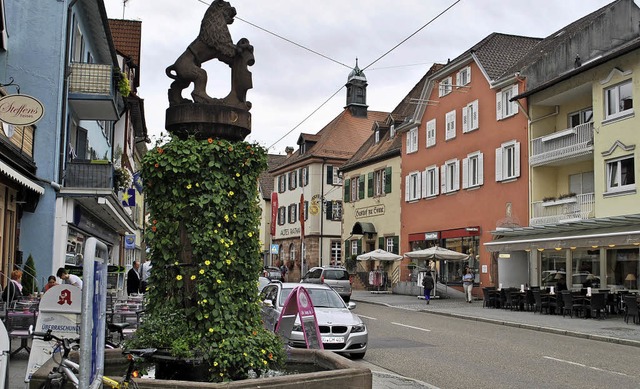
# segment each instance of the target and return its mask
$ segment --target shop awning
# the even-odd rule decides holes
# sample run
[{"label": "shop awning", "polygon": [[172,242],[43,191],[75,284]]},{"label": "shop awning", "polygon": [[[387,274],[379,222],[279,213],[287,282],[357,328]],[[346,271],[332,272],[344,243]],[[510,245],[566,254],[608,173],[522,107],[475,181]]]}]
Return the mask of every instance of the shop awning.
[{"label": "shop awning", "polygon": [[7,176],[12,180],[29,189],[35,192],[40,195],[44,195],[44,188],[13,168],[9,166],[4,162],[0,160],[0,171]]},{"label": "shop awning", "polygon": [[523,235],[511,235],[507,237],[500,238],[490,242],[484,243],[485,248],[491,252],[506,252],[526,250],[584,247],[590,248],[603,246],[620,245],[640,245],[640,226],[617,227],[559,232],[552,232],[544,234],[526,234],[523,230]]},{"label": "shop awning", "polygon": [[136,230],[136,226],[128,212],[120,205],[120,201],[111,190],[78,190],[75,188],[69,189],[63,187],[60,191],[60,196],[73,198],[77,203],[114,230],[124,235],[132,232]]},{"label": "shop awning", "polygon": [[364,234],[372,235],[376,234],[376,232],[375,227],[373,223],[365,222],[356,222],[353,226],[351,233],[353,235],[366,235]]}]

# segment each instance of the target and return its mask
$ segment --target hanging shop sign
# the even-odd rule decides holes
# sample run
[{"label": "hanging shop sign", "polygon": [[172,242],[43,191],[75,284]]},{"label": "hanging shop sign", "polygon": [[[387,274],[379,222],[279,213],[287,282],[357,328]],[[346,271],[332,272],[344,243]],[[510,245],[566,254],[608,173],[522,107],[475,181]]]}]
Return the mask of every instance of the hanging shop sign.
[{"label": "hanging shop sign", "polygon": [[12,95],[7,95],[1,98],[0,99],[0,121],[14,125],[22,126],[34,124],[42,118],[45,110],[43,104],[37,99],[31,96],[19,94]]}]

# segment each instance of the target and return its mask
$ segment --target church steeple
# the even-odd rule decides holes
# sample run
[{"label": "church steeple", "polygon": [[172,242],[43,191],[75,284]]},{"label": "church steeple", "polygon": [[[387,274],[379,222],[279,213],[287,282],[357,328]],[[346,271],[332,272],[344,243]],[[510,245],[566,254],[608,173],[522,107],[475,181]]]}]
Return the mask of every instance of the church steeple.
[{"label": "church steeple", "polygon": [[352,71],[350,72],[346,86],[347,87],[346,106],[350,111],[353,116],[366,117],[368,107],[366,103],[366,92],[367,82],[365,74],[358,66],[358,61],[356,57],[356,64]]}]

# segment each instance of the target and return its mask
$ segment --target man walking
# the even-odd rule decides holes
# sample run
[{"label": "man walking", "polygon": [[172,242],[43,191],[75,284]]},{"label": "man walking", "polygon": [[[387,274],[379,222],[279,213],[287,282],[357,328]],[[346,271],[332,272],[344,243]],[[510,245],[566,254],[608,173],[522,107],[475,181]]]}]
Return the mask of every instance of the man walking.
[{"label": "man walking", "polygon": [[140,287],[141,281],[139,271],[140,266],[138,261],[134,261],[131,268],[127,274],[127,294],[129,295],[134,294],[138,294],[140,291]]},{"label": "man walking", "polygon": [[152,266],[151,259],[147,258],[145,262],[141,265],[140,272],[140,282],[139,291],[142,293],[146,293],[148,285],[151,270]]}]

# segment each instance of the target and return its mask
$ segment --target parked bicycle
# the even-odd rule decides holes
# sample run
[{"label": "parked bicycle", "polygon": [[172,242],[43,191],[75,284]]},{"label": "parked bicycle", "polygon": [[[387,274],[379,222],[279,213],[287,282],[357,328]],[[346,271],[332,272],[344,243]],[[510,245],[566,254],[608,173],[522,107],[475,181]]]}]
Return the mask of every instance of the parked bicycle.
[{"label": "parked bicycle", "polygon": [[[55,362],[55,354],[61,354],[60,360],[48,375],[46,380],[40,387],[40,389],[63,389],[68,382],[75,388],[79,388],[79,364],[69,359],[69,352],[79,348],[79,338],[61,338],[53,335],[50,330],[46,332],[32,332],[32,337],[43,340],[48,342],[55,341],[57,346],[54,349],[53,357]],[[136,362],[154,354],[157,349],[150,348],[146,349],[135,349],[122,351],[128,358],[128,368],[123,378],[119,380],[103,376],[102,380],[104,387],[115,389],[137,389],[138,385],[132,378],[138,378],[138,372],[135,368]]]}]

